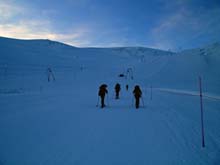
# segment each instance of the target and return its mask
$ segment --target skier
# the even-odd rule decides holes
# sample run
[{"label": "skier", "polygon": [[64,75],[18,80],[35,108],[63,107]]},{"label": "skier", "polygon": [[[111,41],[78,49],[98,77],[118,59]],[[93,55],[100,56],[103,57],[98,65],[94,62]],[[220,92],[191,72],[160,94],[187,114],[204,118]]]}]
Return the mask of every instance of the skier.
[{"label": "skier", "polygon": [[116,95],[115,99],[119,99],[119,94],[121,87],[120,89],[120,84],[118,82],[115,86],[115,89]]},{"label": "skier", "polygon": [[99,88],[99,93],[98,94],[101,98],[101,108],[104,108],[105,106],[104,100],[105,98],[105,94],[109,93],[108,92],[106,88],[107,88],[107,85],[106,84],[102,84]]},{"label": "skier", "polygon": [[139,86],[137,85],[136,85],[133,91],[134,96],[136,101],[135,103],[135,107],[138,109],[139,108],[140,98],[142,96],[142,92]]},{"label": "skier", "polygon": [[49,67],[48,66],[47,71],[48,82],[50,82],[51,76],[53,79],[54,82],[55,80],[55,78],[51,68]]},{"label": "skier", "polygon": [[128,92],[128,87],[129,87],[127,83],[126,85],[126,89]]}]

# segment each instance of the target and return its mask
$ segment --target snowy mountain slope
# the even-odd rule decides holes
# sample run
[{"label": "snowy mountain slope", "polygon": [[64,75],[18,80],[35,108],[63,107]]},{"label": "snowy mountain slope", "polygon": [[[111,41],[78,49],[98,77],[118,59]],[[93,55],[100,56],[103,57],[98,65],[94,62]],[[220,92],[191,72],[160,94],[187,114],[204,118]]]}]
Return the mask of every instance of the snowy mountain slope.
[{"label": "snowy mountain slope", "polygon": [[[110,165],[114,164],[119,165],[149,164],[212,165],[220,164],[220,123],[219,100],[215,98],[219,98],[219,58],[220,46],[216,44],[202,48],[175,53],[145,48],[77,48],[46,40],[25,41],[0,38],[0,85],[0,164],[9,165],[19,164],[26,165],[33,164],[54,165],[63,164],[67,165],[72,164],[86,165],[91,164],[101,165],[105,164]],[[201,148],[200,106],[198,94],[198,75],[202,76],[204,91],[207,96],[216,96],[212,98],[204,97],[204,119],[206,148]],[[100,104],[97,96],[98,88],[101,83],[108,84],[108,94],[106,98],[107,108],[101,109],[95,105]],[[134,84],[140,84],[143,92],[143,98],[141,102],[141,107],[138,111],[134,107],[134,100],[132,93]],[[119,101],[114,99],[114,86],[116,82],[120,83],[122,88]],[[48,82],[46,70],[49,65],[55,75],[56,81]],[[118,77],[119,74],[126,74],[128,67],[132,69],[134,79]],[[129,90],[125,91],[125,84],[129,84]],[[153,85],[152,96],[150,90]]]},{"label": "snowy mountain slope", "polygon": [[[186,90],[194,90],[192,91],[198,90],[198,76],[202,76],[204,90],[207,92],[218,94],[220,93],[219,83],[220,81],[220,72],[219,68],[220,58],[220,45],[216,43],[212,45],[205,48],[184,51],[177,54],[173,56],[165,57],[168,61],[164,67],[160,69],[157,74],[150,74],[153,72],[159,67],[160,67],[161,63],[149,68],[150,72],[148,75],[142,77],[147,83],[152,84],[157,87],[176,88]],[[142,70],[146,68],[144,65],[140,70]],[[164,60],[159,61],[163,62]]]},{"label": "snowy mountain slope", "polygon": [[[0,40],[0,45],[1,59],[0,66],[2,81],[6,80],[4,77],[7,75],[9,77],[13,75],[20,75],[17,77],[23,77],[27,78],[31,75],[35,74],[38,79],[46,76],[46,71],[47,67],[51,67],[56,73],[56,77],[64,71],[68,71],[64,74],[71,74],[71,76],[76,75],[78,71],[83,70],[92,71],[93,73],[87,75],[97,74],[103,74],[99,76],[107,76],[107,80],[110,77],[117,77],[118,74],[126,72],[127,68],[131,68],[138,63],[145,60],[146,56],[153,61],[153,60],[157,58],[157,54],[161,55],[172,54],[171,52],[167,52],[163,51],[145,48],[140,48],[136,47],[132,48],[77,48],[68,46],[61,43],[56,42],[47,40],[18,40],[5,38],[1,37]],[[99,72],[100,68],[107,71],[105,72]],[[17,83],[12,85],[15,85],[19,83],[16,81],[9,81]],[[111,71],[107,70],[111,67]],[[117,61],[115,58],[112,57],[117,57]],[[9,82],[4,82],[7,84]],[[100,78],[100,80],[104,78]],[[25,81],[24,79],[21,81]]]},{"label": "snowy mountain slope", "polygon": [[60,65],[64,64],[68,66],[68,64],[73,64],[69,62],[73,60],[75,58],[76,58],[73,53],[76,48],[57,42],[52,41],[48,40],[18,40],[0,37],[1,55],[1,64],[14,65],[49,65],[56,64],[56,63]]}]

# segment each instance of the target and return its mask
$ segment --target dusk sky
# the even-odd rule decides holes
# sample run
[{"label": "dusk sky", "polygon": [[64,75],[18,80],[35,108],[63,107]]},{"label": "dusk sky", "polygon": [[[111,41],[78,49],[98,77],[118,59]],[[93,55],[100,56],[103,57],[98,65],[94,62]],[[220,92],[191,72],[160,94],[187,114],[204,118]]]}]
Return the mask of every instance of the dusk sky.
[{"label": "dusk sky", "polygon": [[103,47],[126,46],[141,46],[157,48],[167,50],[169,49],[174,50],[184,49],[197,47],[215,42],[220,40],[220,0],[0,0],[0,36],[24,39],[49,39],[58,41],[80,47]]}]

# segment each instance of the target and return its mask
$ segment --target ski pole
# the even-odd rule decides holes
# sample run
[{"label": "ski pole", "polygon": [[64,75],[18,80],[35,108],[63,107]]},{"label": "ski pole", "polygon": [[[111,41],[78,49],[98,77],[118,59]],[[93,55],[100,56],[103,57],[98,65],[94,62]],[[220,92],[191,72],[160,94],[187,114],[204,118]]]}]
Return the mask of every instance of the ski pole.
[{"label": "ski pole", "polygon": [[96,107],[98,107],[99,103],[99,95],[98,97]]},{"label": "ski pole", "polygon": [[141,98],[143,106],[144,107],[145,106],[144,101],[142,96]]},{"label": "ski pole", "polygon": [[132,97],[132,108],[134,105],[134,97]]},{"label": "ski pole", "polygon": [[109,106],[109,102],[108,93],[107,96],[107,106]]},{"label": "ski pole", "polygon": [[112,95],[112,99],[114,99],[115,93],[113,91]]},{"label": "ski pole", "polygon": [[150,87],[150,98],[152,101],[152,84]]},{"label": "ski pole", "polygon": [[52,72],[53,81],[55,81],[56,80],[54,74]]}]

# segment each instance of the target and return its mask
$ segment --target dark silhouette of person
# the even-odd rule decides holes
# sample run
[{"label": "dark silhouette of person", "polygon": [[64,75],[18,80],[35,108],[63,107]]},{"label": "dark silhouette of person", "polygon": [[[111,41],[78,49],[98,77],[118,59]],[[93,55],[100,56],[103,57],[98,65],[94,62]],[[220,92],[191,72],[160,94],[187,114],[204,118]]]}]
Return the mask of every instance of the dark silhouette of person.
[{"label": "dark silhouette of person", "polygon": [[126,85],[126,89],[128,92],[128,87],[129,87],[127,83]]},{"label": "dark silhouette of person", "polygon": [[54,82],[55,80],[55,78],[51,68],[49,66],[47,69],[48,82],[50,82],[51,78],[52,78]]},{"label": "dark silhouette of person", "polygon": [[99,88],[99,93],[98,94],[101,98],[101,108],[104,108],[106,106],[104,102],[105,98],[105,94],[109,93],[108,92],[107,88],[106,90],[107,86],[106,84],[102,84]]},{"label": "dark silhouette of person", "polygon": [[115,86],[115,89],[116,95],[115,99],[119,99],[119,93],[121,89],[120,84],[118,82]]},{"label": "dark silhouette of person", "polygon": [[139,86],[137,85],[136,85],[133,91],[134,96],[136,101],[135,103],[135,107],[138,108],[139,108],[140,100],[141,95],[142,97],[142,92]]}]

